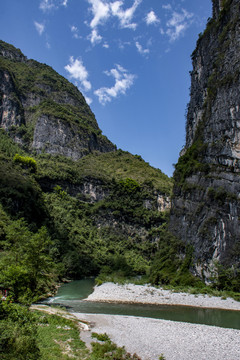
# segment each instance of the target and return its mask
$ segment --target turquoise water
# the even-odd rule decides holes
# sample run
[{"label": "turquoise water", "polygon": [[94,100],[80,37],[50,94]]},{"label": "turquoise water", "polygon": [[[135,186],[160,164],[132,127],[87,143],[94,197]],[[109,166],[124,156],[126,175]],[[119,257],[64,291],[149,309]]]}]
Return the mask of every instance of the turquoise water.
[{"label": "turquoise water", "polygon": [[55,297],[48,299],[48,301],[55,303],[55,302],[64,301],[81,300],[87,298],[93,291],[94,286],[95,282],[94,278],[89,278],[87,279],[77,280],[64,284],[59,288],[57,293]]},{"label": "turquoise water", "polygon": [[236,311],[212,309],[205,309],[183,306],[161,305],[124,304],[110,303],[88,302],[83,300],[91,293],[93,292],[94,280],[93,278],[74,281],[63,285],[59,289],[55,297],[45,300],[45,303],[65,306],[69,311],[74,312],[88,313],[107,314],[121,315],[143,317],[185,322],[210,325],[228,328],[240,329],[240,311]]}]

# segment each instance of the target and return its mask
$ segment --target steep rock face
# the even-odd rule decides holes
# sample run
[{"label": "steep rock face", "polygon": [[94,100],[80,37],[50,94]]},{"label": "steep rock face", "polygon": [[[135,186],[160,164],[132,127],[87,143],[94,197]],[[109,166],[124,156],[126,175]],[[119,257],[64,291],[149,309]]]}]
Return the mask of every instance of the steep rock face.
[{"label": "steep rock face", "polygon": [[186,242],[193,245],[196,270],[200,275],[208,277],[210,267],[215,259],[227,266],[240,263],[239,239],[240,233],[240,226],[239,222],[240,212],[239,194],[240,190],[240,59],[240,5],[238,0],[231,0],[225,1],[213,0],[213,18],[209,21],[204,34],[200,36],[195,50],[192,55],[193,69],[191,76],[191,96],[188,108],[186,131],[186,144],[179,159],[174,175],[175,183],[170,227],[175,234]]},{"label": "steep rock face", "polygon": [[87,154],[95,150],[102,152],[113,151],[114,147],[108,144],[104,140],[97,136],[94,132],[88,133],[87,129],[80,129],[83,131],[79,131],[79,126],[76,124],[70,124],[55,117],[42,114],[44,115],[39,116],[35,125],[32,146],[38,152],[46,151],[45,152],[53,155],[58,154],[72,158],[73,160],[77,160]]},{"label": "steep rock face", "polygon": [[12,138],[17,142],[23,145],[29,150],[36,150],[37,153],[44,152],[52,154],[59,154],[70,157],[76,160],[93,151],[107,152],[114,151],[116,147],[104,136],[102,135],[95,118],[84,98],[77,88],[61,76],[48,66],[26,58],[19,50],[10,45],[0,41],[0,126],[11,134]]},{"label": "steep rock face", "polygon": [[6,71],[0,71],[0,91],[1,97],[0,104],[0,108],[1,126],[6,130],[13,126],[19,126],[25,123],[24,121],[21,104],[20,104],[18,96],[16,96],[16,89],[11,75]]}]

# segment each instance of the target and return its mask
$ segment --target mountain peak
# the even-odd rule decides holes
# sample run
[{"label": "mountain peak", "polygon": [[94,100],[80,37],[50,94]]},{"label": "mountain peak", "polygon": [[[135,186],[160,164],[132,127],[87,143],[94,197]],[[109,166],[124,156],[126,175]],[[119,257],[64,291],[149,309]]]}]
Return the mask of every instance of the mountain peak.
[{"label": "mountain peak", "polygon": [[1,101],[0,112],[0,126],[6,130],[16,142],[29,150],[34,150],[38,153],[44,152],[52,154],[58,154],[66,156],[76,160],[94,151],[106,152],[115,150],[116,148],[102,133],[96,121],[95,117],[80,91],[71,83],[52,69],[51,67],[33,60],[27,60],[20,50],[11,45],[1,41],[0,44],[0,77],[1,81],[0,86]]}]

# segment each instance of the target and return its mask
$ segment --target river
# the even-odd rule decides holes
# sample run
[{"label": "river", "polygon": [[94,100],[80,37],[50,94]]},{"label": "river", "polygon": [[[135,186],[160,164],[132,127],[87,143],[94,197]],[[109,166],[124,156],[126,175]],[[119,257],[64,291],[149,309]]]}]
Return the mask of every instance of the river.
[{"label": "river", "polygon": [[60,305],[66,307],[69,311],[73,312],[97,314],[106,314],[123,315],[161,319],[199,324],[203,324],[235,329],[240,329],[240,311],[236,311],[215,309],[207,309],[203,308],[182,306],[164,305],[129,304],[108,303],[100,302],[89,302],[84,300],[93,292],[94,282],[94,278],[78,280],[62,285],[59,289],[55,297],[49,298],[44,301],[44,303],[55,305]]}]

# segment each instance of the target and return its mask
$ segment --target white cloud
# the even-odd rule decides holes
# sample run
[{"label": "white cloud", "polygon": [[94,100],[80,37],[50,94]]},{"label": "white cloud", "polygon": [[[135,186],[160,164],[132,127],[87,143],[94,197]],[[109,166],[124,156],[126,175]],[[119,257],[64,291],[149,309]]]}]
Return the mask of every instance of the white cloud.
[{"label": "white cloud", "polygon": [[108,102],[111,102],[112,99],[117,97],[120,94],[125,94],[127,90],[128,89],[132,86],[135,78],[135,75],[127,73],[129,72],[121,66],[117,64],[116,67],[110,70],[105,72],[106,75],[111,76],[115,79],[115,83],[114,86],[109,88],[105,87],[100,88],[93,93],[97,96],[98,96],[99,102],[104,105]]},{"label": "white cloud", "polygon": [[68,1],[69,0],[41,0],[40,3],[39,8],[43,11],[45,12],[49,11],[53,9],[57,9],[60,7],[58,6],[63,6],[67,7]]},{"label": "white cloud", "polygon": [[78,28],[76,26],[72,25],[70,28],[72,33],[73,33],[73,37],[76,39],[80,39],[83,38],[79,35],[78,31]]},{"label": "white cloud", "polygon": [[123,1],[116,1],[110,4],[112,15],[118,17],[118,18],[120,22],[120,26],[123,28],[130,28],[134,30],[136,29],[137,25],[138,24],[134,23],[131,22],[135,12],[137,8],[140,4],[143,1],[141,0],[134,0],[133,6],[125,10],[122,9]]},{"label": "white cloud", "polygon": [[109,48],[109,44],[105,42],[103,45],[104,48],[108,49]]},{"label": "white cloud", "polygon": [[103,23],[109,18],[110,14],[110,9],[109,4],[104,1],[100,0],[88,0],[88,3],[92,5],[91,11],[93,15],[93,18],[90,24],[91,28],[95,29],[98,25]]},{"label": "white cloud", "polygon": [[54,2],[53,0],[41,0],[39,8],[43,11],[48,11],[55,7]]},{"label": "white cloud", "polygon": [[147,15],[145,19],[145,20],[147,24],[147,25],[159,23],[160,21],[157,17],[155,13],[153,12],[155,11],[150,11]]},{"label": "white cloud", "polygon": [[86,69],[83,64],[82,60],[76,59],[74,61],[74,57],[72,55],[70,58],[70,64],[69,64],[65,66],[65,70],[69,72],[71,78],[72,78],[79,81],[84,90],[87,91],[91,90],[91,84],[88,80],[88,73]]},{"label": "white cloud", "polygon": [[88,105],[92,105],[91,104],[93,100],[91,98],[84,95],[84,97]]},{"label": "white cloud", "polygon": [[99,25],[104,25],[110,17],[117,17],[120,23],[120,28],[129,28],[135,30],[138,25],[132,21],[135,12],[137,8],[142,1],[143,0],[134,0],[133,5],[125,10],[123,9],[124,1],[120,0],[115,0],[117,1],[110,2],[110,0],[87,0],[90,5],[91,5],[90,10],[93,16],[93,17],[89,25],[92,29],[91,34],[89,34],[88,38],[93,45],[102,41],[102,36],[98,34],[98,29],[97,29]]},{"label": "white cloud", "polygon": [[78,30],[78,28],[76,26],[72,25],[71,28],[72,33],[73,32],[77,32]]},{"label": "white cloud", "polygon": [[170,43],[178,39],[190,25],[192,21],[193,14],[188,12],[184,9],[183,8],[181,13],[174,12],[172,13],[172,17],[170,19],[167,23],[168,30],[166,32],[170,39]]},{"label": "white cloud", "polygon": [[132,43],[128,41],[127,43],[127,41],[123,42],[120,38],[118,41],[118,45],[119,49],[124,50],[126,46],[131,46],[132,44]]},{"label": "white cloud", "polygon": [[139,53],[143,55],[149,54],[150,50],[149,52],[149,49],[143,49],[142,44],[141,46],[139,42],[136,42],[135,44]]},{"label": "white cloud", "polygon": [[45,25],[37,22],[35,20],[34,23],[36,29],[40,36],[41,36],[45,29]]},{"label": "white cloud", "polygon": [[102,36],[98,34],[98,33],[97,29],[93,29],[91,33],[88,37],[88,38],[93,45],[94,45],[101,42],[102,40]]},{"label": "white cloud", "polygon": [[168,5],[162,5],[162,8],[166,10],[171,10],[172,8],[170,4],[166,4]]},{"label": "white cloud", "polygon": [[160,28],[160,34],[163,35],[165,34],[165,32],[163,28]]}]

